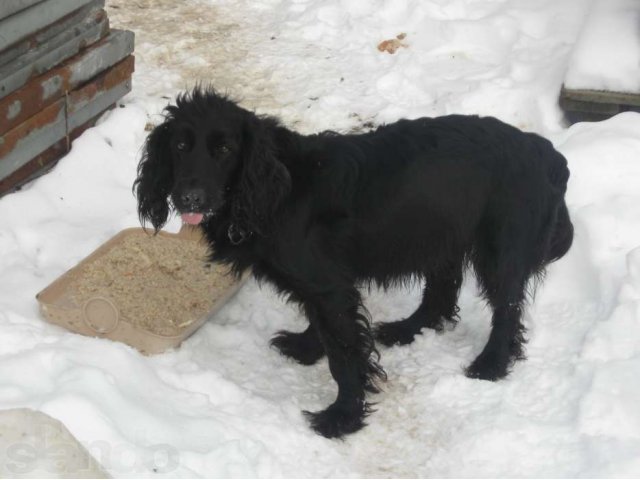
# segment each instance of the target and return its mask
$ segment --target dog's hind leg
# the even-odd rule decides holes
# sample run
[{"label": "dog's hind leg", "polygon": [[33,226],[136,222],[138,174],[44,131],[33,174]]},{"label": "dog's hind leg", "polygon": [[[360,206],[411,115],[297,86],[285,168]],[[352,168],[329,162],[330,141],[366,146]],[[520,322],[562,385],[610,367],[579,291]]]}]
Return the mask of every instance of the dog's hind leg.
[{"label": "dog's hind leg", "polygon": [[423,328],[430,328],[441,332],[447,324],[456,325],[458,309],[457,302],[462,281],[462,274],[463,266],[461,261],[449,269],[425,276],[426,280],[421,303],[415,312],[405,319],[377,325],[375,333],[376,340],[387,346],[408,344],[413,342],[415,336],[420,333]]},{"label": "dog's hind leg", "polygon": [[468,377],[489,380],[496,380],[506,376],[510,367],[515,360],[524,358],[525,328],[522,322],[527,283],[534,273],[542,269],[539,247],[535,241],[535,228],[518,221],[512,222],[505,221],[502,225],[488,229],[490,233],[476,245],[473,262],[477,277],[484,296],[493,309],[492,322],[492,329],[487,343],[483,350],[467,369],[466,373]]},{"label": "dog's hind leg", "polygon": [[315,363],[324,356],[324,348],[313,326],[309,325],[305,332],[297,333],[286,331],[279,331],[272,339],[270,343],[274,347],[283,355],[293,359],[299,363],[305,365],[311,365]]},{"label": "dog's hind leg", "polygon": [[489,339],[483,350],[467,369],[466,373],[467,377],[494,381],[506,376],[510,367],[515,360],[524,358],[523,348],[525,329],[522,323],[522,319],[524,304],[524,282],[522,277],[520,280],[514,280],[514,284],[504,289],[500,289],[490,296],[489,301],[493,309],[492,328]]}]

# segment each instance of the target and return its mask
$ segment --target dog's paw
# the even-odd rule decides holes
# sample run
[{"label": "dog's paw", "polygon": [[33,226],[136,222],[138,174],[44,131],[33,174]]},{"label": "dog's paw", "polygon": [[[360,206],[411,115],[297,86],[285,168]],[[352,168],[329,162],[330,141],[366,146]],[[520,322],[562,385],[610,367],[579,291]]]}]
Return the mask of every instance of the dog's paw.
[{"label": "dog's paw", "polygon": [[313,430],[317,433],[327,438],[341,438],[345,435],[356,432],[366,425],[364,419],[368,410],[366,407],[358,410],[349,409],[340,404],[334,403],[324,410],[319,412],[312,412],[304,411],[303,413],[307,418]]},{"label": "dog's paw", "polygon": [[508,358],[504,358],[493,351],[488,352],[482,352],[465,371],[466,376],[470,378],[485,380],[490,381],[495,381],[503,378],[508,375],[510,362]]},{"label": "dog's paw", "polygon": [[293,359],[299,363],[305,365],[311,365],[315,363],[324,356],[324,349],[318,340],[306,333],[296,333],[285,331],[280,331],[272,338],[270,343],[274,347],[283,355]]},{"label": "dog's paw", "polygon": [[388,347],[395,345],[406,345],[412,343],[416,335],[420,333],[418,328],[417,332],[414,326],[409,324],[404,319],[399,321],[380,324],[375,327],[374,335],[377,341]]}]

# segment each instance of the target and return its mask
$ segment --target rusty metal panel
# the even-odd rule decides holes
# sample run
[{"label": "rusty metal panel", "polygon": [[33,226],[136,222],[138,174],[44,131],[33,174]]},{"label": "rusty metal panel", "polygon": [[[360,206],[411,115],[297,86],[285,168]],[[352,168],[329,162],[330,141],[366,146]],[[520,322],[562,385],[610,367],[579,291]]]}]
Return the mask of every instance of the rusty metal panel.
[{"label": "rusty metal panel", "polygon": [[4,178],[65,136],[66,129],[65,100],[60,99],[27,121],[0,137],[0,178]]},{"label": "rusty metal panel", "polygon": [[133,52],[134,48],[134,34],[130,31],[114,29],[111,34],[105,41],[104,48],[98,52],[94,50],[85,58],[80,62],[74,64],[71,69],[69,80],[72,82],[80,81],[94,71],[102,71],[124,58]]},{"label": "rusty metal panel", "polygon": [[64,32],[73,33],[75,27],[88,17],[95,14],[103,9],[104,5],[104,0],[94,0],[83,7],[60,19],[47,25],[46,27],[34,33],[8,48],[0,52],[0,65],[3,65],[15,59],[33,49],[37,48],[54,37]]},{"label": "rusty metal panel", "polygon": [[74,140],[81,135],[84,131],[93,126],[99,117],[108,110],[115,106],[111,105],[83,124],[69,133],[69,138],[63,138],[5,178],[0,179],[0,196],[15,190],[25,183],[48,172],[57,162],[61,158],[69,151],[69,142]]},{"label": "rusty metal panel", "polygon": [[19,186],[25,183],[30,179],[36,176],[39,172],[46,173],[54,164],[56,160],[60,158],[68,152],[66,139],[61,139],[36,157],[4,178],[0,178],[0,196],[14,190]]},{"label": "rusty metal panel", "polygon": [[80,126],[115,102],[131,90],[131,80],[128,78],[115,85],[111,85],[119,79],[118,73],[110,70],[86,85],[55,102],[36,115],[0,137],[0,179],[7,177],[61,139],[66,137],[69,132]]},{"label": "rusty metal panel", "polygon": [[10,16],[35,4],[44,1],[42,0],[3,0],[0,4],[0,20]]},{"label": "rusty metal panel", "polygon": [[23,86],[31,78],[49,70],[56,65],[76,54],[88,45],[94,43],[106,35],[109,29],[108,20],[103,11],[98,11],[83,22],[75,29],[62,33],[56,37],[23,55],[11,62],[0,67],[0,99]]},{"label": "rusty metal panel", "polygon": [[45,0],[40,3],[34,5],[4,19],[0,21],[0,51],[5,49],[52,23],[91,2],[91,0]]},{"label": "rusty metal panel", "polygon": [[114,103],[131,91],[131,79],[128,79],[106,91],[99,91],[89,102],[84,93],[77,94],[77,101],[87,103],[83,108],[76,110],[73,104],[70,109],[75,111],[68,119],[68,128],[71,130],[76,128],[98,113]]},{"label": "rusty metal panel", "polygon": [[[89,106],[93,99],[102,92],[109,91],[124,82],[130,84],[130,80],[133,72],[134,62],[133,56],[126,57],[126,59],[114,66],[82,88],[73,91],[69,93],[67,103],[67,114],[72,117],[77,112]],[[71,124],[73,127],[73,120]]]},{"label": "rusty metal panel", "polygon": [[[57,68],[39,77],[34,79],[22,88],[4,98],[0,99],[0,135],[14,128],[57,100],[67,92],[72,91],[91,78],[95,77],[100,72],[91,70],[85,70],[85,75],[76,77],[72,83],[70,76],[73,69],[73,65],[79,61],[80,57],[90,54],[90,51],[84,51]],[[134,69],[134,57],[130,55],[114,66],[107,73],[104,81],[110,86],[130,77]],[[102,45],[97,45],[91,48],[100,49]],[[101,82],[100,77],[94,84]]]}]

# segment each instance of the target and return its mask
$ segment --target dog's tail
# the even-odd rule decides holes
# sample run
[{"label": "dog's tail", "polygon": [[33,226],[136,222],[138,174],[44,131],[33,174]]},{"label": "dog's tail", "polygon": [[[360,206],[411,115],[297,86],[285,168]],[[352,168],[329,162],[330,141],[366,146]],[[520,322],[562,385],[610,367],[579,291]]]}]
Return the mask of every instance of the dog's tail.
[{"label": "dog's tail", "polygon": [[552,188],[559,197],[554,217],[555,219],[550,226],[550,230],[548,239],[547,250],[545,257],[546,262],[550,263],[563,257],[568,251],[572,245],[574,233],[574,229],[570,219],[567,207],[564,199],[570,175],[566,158],[559,152],[554,149],[554,154],[548,158],[551,160],[548,171],[548,178]]},{"label": "dog's tail", "polygon": [[541,140],[539,136],[534,136],[536,144],[539,148],[539,160],[544,165],[547,182],[543,189],[546,193],[541,193],[542,197],[546,196],[546,205],[548,209],[545,216],[544,223],[539,230],[537,258],[539,267],[542,271],[546,265],[563,257],[569,250],[573,242],[574,230],[564,198],[567,190],[570,173],[567,160],[561,153],[556,150],[548,140]]},{"label": "dog's tail", "polygon": [[570,220],[568,210],[565,202],[564,199],[558,207],[555,224],[552,230],[546,257],[547,264],[560,259],[567,253],[573,243],[574,229],[572,222]]}]

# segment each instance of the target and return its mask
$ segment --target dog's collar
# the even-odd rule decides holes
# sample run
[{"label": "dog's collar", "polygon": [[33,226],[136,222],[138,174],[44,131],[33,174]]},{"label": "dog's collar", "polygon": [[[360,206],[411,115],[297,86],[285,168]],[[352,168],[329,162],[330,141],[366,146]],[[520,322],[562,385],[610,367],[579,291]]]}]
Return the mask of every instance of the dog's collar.
[{"label": "dog's collar", "polygon": [[231,223],[228,228],[227,233],[228,238],[232,245],[236,246],[242,243],[250,237],[252,236],[252,232],[239,227],[235,224]]}]

